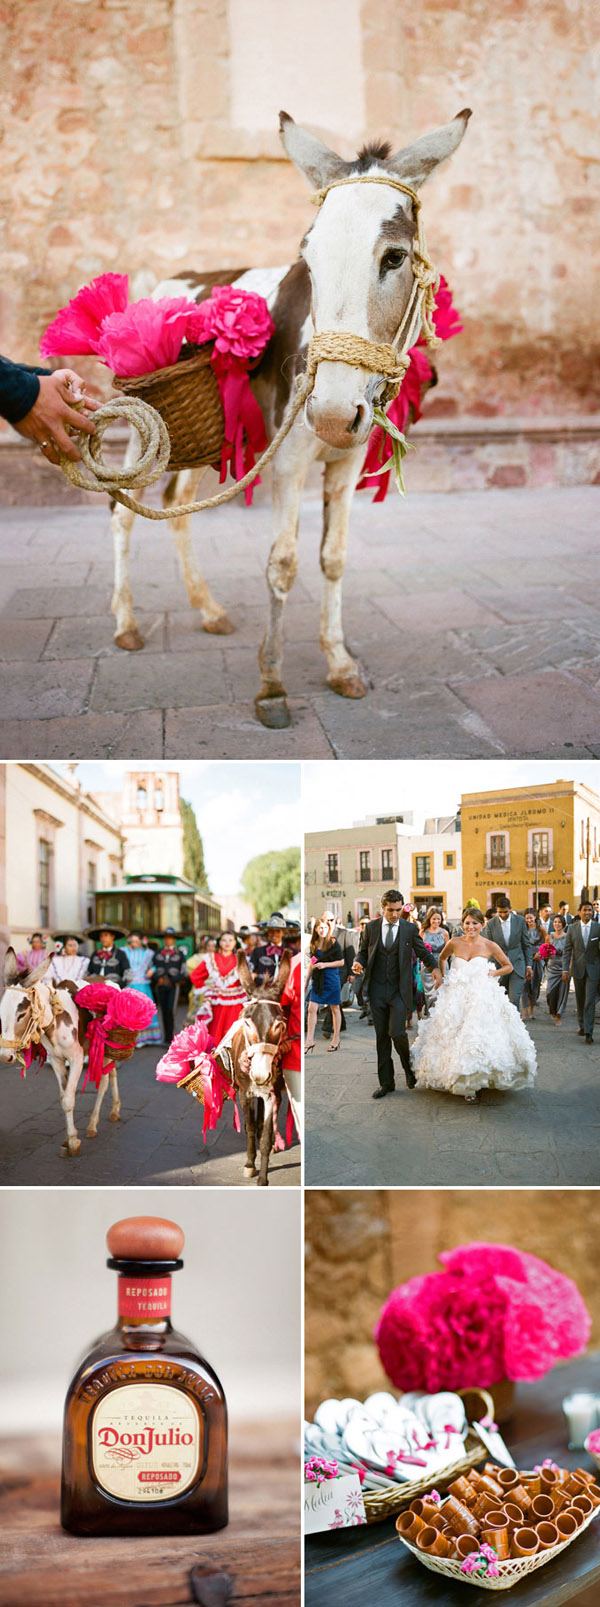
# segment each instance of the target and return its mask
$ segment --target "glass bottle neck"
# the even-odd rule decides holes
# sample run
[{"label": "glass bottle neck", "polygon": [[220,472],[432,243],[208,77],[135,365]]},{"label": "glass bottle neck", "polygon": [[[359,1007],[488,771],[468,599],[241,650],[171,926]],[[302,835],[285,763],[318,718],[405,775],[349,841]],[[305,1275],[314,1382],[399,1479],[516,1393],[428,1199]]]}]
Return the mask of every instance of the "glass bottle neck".
[{"label": "glass bottle neck", "polygon": [[142,1327],[151,1327],[163,1332],[170,1329],[171,1297],[171,1274],[149,1275],[141,1273],[120,1273],[118,1279],[118,1326],[121,1330]]}]

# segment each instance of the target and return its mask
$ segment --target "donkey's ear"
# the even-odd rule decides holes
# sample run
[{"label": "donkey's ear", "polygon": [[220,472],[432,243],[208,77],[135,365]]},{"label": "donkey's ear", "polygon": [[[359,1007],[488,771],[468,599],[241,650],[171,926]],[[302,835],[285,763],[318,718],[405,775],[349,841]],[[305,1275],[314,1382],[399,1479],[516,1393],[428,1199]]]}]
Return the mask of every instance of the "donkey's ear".
[{"label": "donkey's ear", "polygon": [[28,987],[41,981],[45,975],[51,963],[52,955],[47,955],[41,964],[28,973],[23,980],[23,986]]},{"label": "donkey's ear", "polygon": [[290,949],[284,949],[281,957],[275,985],[276,996],[280,999],[287,984],[291,968],[292,956]]},{"label": "donkey's ear", "polygon": [[451,156],[461,142],[472,114],[470,109],[464,109],[452,121],[404,148],[388,158],[386,164],[401,179],[415,188],[419,188],[438,164]]},{"label": "donkey's ear", "polygon": [[12,946],[9,946],[6,952],[4,963],[4,982],[7,987],[14,983],[19,975],[19,968],[16,955]]},{"label": "donkey's ear", "polygon": [[243,953],[238,956],[237,964],[239,976],[243,987],[248,995],[252,997],[255,991],[256,985],[256,980],[248,964],[245,954]]},{"label": "donkey's ear", "polygon": [[302,126],[297,124],[284,110],[279,113],[280,136],[286,153],[290,159],[303,174],[313,188],[320,188],[348,172],[350,166],[342,158]]}]

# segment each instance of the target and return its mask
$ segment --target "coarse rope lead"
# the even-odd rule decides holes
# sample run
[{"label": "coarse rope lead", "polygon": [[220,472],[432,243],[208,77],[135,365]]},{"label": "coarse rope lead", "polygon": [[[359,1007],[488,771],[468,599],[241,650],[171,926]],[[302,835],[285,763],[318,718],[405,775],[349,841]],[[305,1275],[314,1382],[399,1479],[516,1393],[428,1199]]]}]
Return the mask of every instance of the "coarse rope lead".
[{"label": "coarse rope lead", "polygon": [[[438,276],[426,252],[419,198],[414,190],[391,176],[355,175],[337,180],[313,196],[314,203],[320,207],[330,190],[351,183],[381,183],[407,194],[415,207],[417,242],[412,255],[413,284],[407,307],[392,343],[376,343],[350,332],[336,331],[316,333],[309,343],[305,372],[297,378],[295,394],[279,429],[252,468],[239,480],[210,497],[160,510],[138,501],[127,492],[154,484],[168,468],[170,444],[167,428],[157,410],[140,398],[130,395],[107,401],[94,412],[95,435],[75,435],[83,462],[75,462],[60,453],[60,467],[72,484],[86,491],[106,493],[134,513],[153,521],[171,520],[219,506],[230,501],[252,484],[274,457],[313,390],[319,362],[336,361],[363,368],[386,381],[380,401],[385,408],[397,394],[410,363],[409,351],[422,329],[428,347],[440,345],[433,321]],[[141,447],[137,458],[129,468],[105,465],[101,450],[104,431],[115,418],[125,419],[137,432]]]}]

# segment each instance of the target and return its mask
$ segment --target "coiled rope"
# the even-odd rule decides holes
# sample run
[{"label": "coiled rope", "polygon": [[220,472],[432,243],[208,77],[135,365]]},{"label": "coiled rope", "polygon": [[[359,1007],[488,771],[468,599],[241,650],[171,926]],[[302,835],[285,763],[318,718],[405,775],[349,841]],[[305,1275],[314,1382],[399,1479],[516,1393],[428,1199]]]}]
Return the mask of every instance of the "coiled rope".
[{"label": "coiled rope", "polygon": [[[428,347],[439,346],[433,320],[438,276],[428,256],[423,232],[420,199],[414,190],[391,176],[375,175],[354,175],[334,181],[311,198],[320,207],[331,189],[353,183],[381,183],[409,195],[415,209],[417,240],[411,258],[413,281],[410,298],[392,343],[377,343],[348,332],[335,331],[316,333],[309,343],[305,373],[298,377],[292,401],[278,430],[253,467],[242,478],[208,498],[158,510],[138,500],[128,492],[154,484],[168,468],[170,444],[167,428],[156,409],[140,398],[129,395],[103,403],[94,414],[95,431],[93,436],[74,433],[83,462],[74,462],[61,453],[59,466],[72,484],[86,491],[105,493],[136,514],[153,521],[171,520],[228,503],[251,485],[272,460],[313,390],[318,366],[321,361],[342,362],[380,375],[386,383],[379,403],[384,408],[396,397],[410,362],[409,351],[422,329]],[[101,442],[106,429],[116,418],[124,419],[136,430],[141,447],[137,459],[127,468],[104,464]]]}]

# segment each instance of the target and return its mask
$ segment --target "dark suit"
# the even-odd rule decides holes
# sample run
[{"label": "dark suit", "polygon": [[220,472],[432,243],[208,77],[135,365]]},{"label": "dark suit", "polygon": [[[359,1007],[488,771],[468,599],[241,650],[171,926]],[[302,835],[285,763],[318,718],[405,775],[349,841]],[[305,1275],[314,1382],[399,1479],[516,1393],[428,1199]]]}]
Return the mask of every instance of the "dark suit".
[{"label": "dark suit", "polygon": [[523,916],[511,911],[508,941],[505,940],[501,918],[497,914],[493,916],[483,929],[483,936],[498,945],[508,957],[513,966],[513,971],[500,979],[500,983],[505,989],[512,1003],[519,1009],[521,996],[525,980],[525,973],[531,962],[529,949],[528,930]]},{"label": "dark suit", "polygon": [[412,922],[400,919],[392,949],[385,948],[382,939],[382,920],[378,919],[369,922],[363,932],[358,957],[364,972],[363,998],[368,998],[376,1035],[379,1085],[387,1091],[394,1086],[393,1044],[406,1072],[410,1072],[410,1058],[406,1021],[413,1008],[413,984],[412,965],[414,953],[430,971],[436,970],[436,962]]},{"label": "dark suit", "polygon": [[596,1002],[600,980],[600,923],[593,919],[588,926],[589,935],[587,944],[584,944],[581,921],[575,920],[567,930],[563,952],[563,970],[572,970],[576,999],[576,1003],[579,1026],[590,1038],[593,1034]]}]

